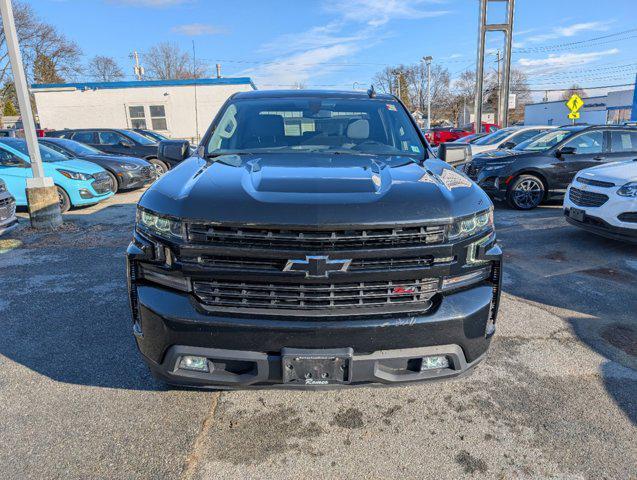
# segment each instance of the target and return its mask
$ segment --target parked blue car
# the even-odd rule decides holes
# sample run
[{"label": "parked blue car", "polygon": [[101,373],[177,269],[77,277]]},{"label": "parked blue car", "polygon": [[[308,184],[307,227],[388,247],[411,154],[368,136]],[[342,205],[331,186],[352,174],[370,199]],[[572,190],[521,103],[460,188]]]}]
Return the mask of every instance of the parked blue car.
[{"label": "parked blue car", "polygon": [[[95,204],[113,195],[110,176],[104,169],[90,162],[72,159],[45,146],[39,145],[45,176],[52,177],[57,188],[60,205],[62,212],[69,210],[72,206],[79,206]],[[26,189],[26,179],[32,177],[31,165],[25,140],[16,138],[0,138],[0,179],[4,180],[9,191],[14,197],[18,206],[27,206]]]}]

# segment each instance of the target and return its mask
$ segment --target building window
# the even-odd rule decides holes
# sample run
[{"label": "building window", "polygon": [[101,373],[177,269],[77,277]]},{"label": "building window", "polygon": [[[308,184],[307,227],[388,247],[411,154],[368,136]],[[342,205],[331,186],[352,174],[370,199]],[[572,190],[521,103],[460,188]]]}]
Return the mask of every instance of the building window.
[{"label": "building window", "polygon": [[164,105],[151,105],[149,108],[151,120],[152,128],[153,130],[166,131],[168,130],[167,125],[165,109]]},{"label": "building window", "polygon": [[147,127],[146,121],[145,117],[144,106],[129,106],[129,115],[131,123],[131,127],[134,129],[146,129]]}]

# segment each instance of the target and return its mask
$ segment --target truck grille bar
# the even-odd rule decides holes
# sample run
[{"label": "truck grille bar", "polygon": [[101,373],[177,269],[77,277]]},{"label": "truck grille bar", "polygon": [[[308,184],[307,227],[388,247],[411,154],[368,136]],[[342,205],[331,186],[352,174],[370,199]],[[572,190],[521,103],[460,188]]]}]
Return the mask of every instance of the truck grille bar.
[{"label": "truck grille bar", "polygon": [[363,306],[385,306],[395,304],[419,304],[426,309],[439,287],[439,279],[433,279],[379,282],[369,282],[338,284],[301,284],[253,283],[225,281],[193,281],[194,294],[206,305],[225,307],[249,307],[271,309],[290,309],[301,310],[347,308]]},{"label": "truck grille bar", "polygon": [[190,223],[187,228],[189,243],[211,244],[252,247],[259,248],[271,246],[298,250],[335,249],[344,249],[360,247],[390,247],[439,244],[445,241],[445,225],[421,226],[407,226],[390,228],[319,231],[287,229],[270,229],[216,226],[199,223]]}]

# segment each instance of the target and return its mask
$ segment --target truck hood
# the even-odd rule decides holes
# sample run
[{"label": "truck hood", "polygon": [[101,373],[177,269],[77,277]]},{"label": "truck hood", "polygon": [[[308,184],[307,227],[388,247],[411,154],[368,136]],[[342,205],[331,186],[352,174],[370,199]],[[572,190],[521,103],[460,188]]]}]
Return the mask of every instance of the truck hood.
[{"label": "truck hood", "polygon": [[182,163],[155,182],[139,201],[141,206],[153,211],[186,219],[247,225],[357,225],[436,222],[474,213],[489,207],[492,203],[479,187],[445,163],[435,159],[426,161],[424,167],[408,157],[394,156],[304,154],[268,154],[243,156],[228,155],[209,160],[194,157]]}]

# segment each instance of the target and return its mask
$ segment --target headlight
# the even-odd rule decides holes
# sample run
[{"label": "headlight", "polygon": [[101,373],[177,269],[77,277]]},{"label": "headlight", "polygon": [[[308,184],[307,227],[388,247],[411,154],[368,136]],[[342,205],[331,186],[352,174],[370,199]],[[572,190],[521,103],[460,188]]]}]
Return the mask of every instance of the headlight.
[{"label": "headlight", "polygon": [[462,218],[455,221],[450,225],[448,236],[449,240],[456,240],[466,238],[485,231],[492,230],[494,226],[493,217],[493,209],[492,207],[487,210],[471,216]]},{"label": "headlight", "polygon": [[630,197],[637,197],[637,182],[629,182],[618,189],[617,194],[621,196]]},{"label": "headlight", "polygon": [[85,174],[83,173],[66,170],[61,169],[57,169],[57,171],[66,177],[70,179],[77,180],[81,180],[86,181],[93,180],[93,176],[89,174]]},{"label": "headlight", "polygon": [[509,161],[507,162],[503,162],[493,163],[487,164],[484,168],[485,171],[491,171],[500,169],[513,163],[513,161]]},{"label": "headlight", "polygon": [[138,165],[125,164],[121,165],[121,168],[128,171],[136,170],[140,168],[140,166]]},{"label": "headlight", "polygon": [[138,208],[137,213],[137,227],[157,236],[171,240],[174,240],[183,238],[181,221],[164,216],[160,216],[145,210]]},{"label": "headlight", "polygon": [[0,193],[5,192],[7,190],[6,185],[5,183],[0,181]]}]

